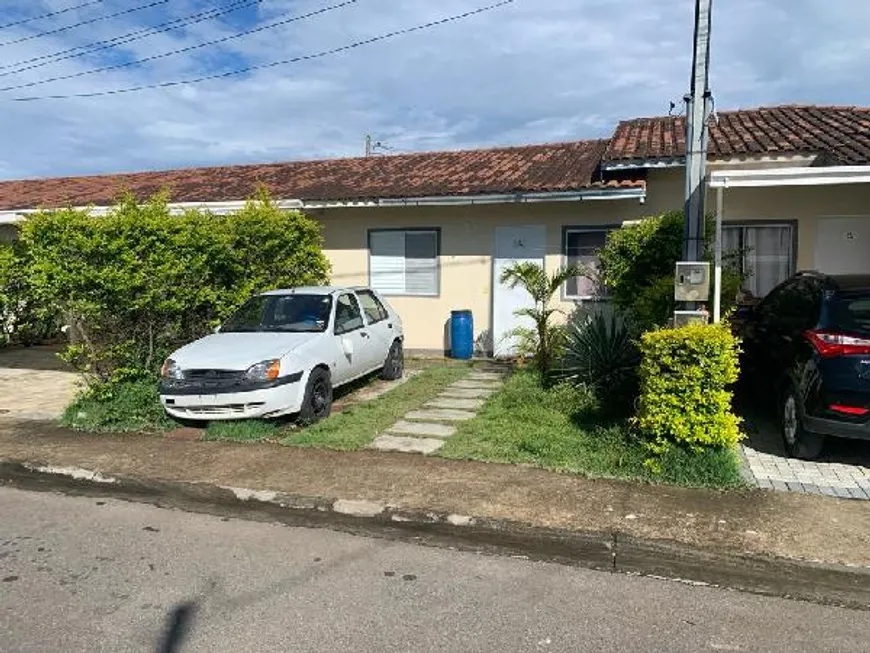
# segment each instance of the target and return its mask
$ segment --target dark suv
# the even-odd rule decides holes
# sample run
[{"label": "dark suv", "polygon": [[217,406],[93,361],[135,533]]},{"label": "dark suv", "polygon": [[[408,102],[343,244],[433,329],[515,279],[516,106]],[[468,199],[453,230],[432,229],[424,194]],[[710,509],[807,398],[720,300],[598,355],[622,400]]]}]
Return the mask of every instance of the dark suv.
[{"label": "dark suv", "polygon": [[828,275],[815,272],[801,272],[776,287],[755,307],[738,310],[735,322],[736,328],[743,339],[742,369],[744,378],[759,398],[772,400],[776,404],[782,436],[789,455],[812,460],[820,454],[826,436],[870,440],[870,275]]}]

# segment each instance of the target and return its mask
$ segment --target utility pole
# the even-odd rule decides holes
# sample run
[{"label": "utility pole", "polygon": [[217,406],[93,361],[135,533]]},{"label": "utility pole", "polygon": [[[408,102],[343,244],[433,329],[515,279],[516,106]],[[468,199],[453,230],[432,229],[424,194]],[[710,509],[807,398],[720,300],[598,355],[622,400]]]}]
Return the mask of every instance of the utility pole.
[{"label": "utility pole", "polygon": [[371,134],[366,134],[365,141],[365,157],[370,157],[372,154],[372,138]]},{"label": "utility pole", "polygon": [[705,184],[708,135],[707,123],[711,112],[712,95],[709,86],[709,67],[712,0],[696,0],[693,62],[690,92],[686,97],[686,163],[684,261],[698,261],[703,260],[705,228]]}]

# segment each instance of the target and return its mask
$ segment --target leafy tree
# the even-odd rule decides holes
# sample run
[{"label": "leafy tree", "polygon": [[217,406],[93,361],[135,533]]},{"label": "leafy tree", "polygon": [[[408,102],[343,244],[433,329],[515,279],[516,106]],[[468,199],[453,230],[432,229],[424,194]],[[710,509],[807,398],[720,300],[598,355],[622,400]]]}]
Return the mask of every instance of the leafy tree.
[{"label": "leafy tree", "polygon": [[[675,307],[674,292],[675,263],[682,258],[683,230],[683,212],[673,211],[661,215],[648,217],[635,224],[626,226],[610,233],[605,246],[599,254],[603,277],[614,303],[619,307],[630,312],[634,321],[644,330],[664,325],[672,315]],[[723,313],[734,305],[736,294],[743,281],[734,254],[723,259],[723,285],[721,294]],[[712,262],[713,219],[708,219],[707,247],[706,258]]]},{"label": "leafy tree", "polygon": [[87,210],[44,211],[29,217],[23,225],[20,238],[31,298],[64,314],[73,326],[74,342],[64,356],[79,369],[103,380],[149,377],[156,373],[164,357],[179,345],[205,335],[251,294],[276,287],[325,283],[329,264],[321,252],[322,241],[317,222],[299,213],[280,210],[263,190],[240,211],[226,217],[195,209],[176,216],[170,213],[167,195],[158,195],[143,203],[126,194],[105,216],[95,217]]},{"label": "leafy tree", "polygon": [[513,332],[524,343],[520,349],[528,349],[533,355],[535,364],[539,371],[543,381],[547,380],[559,353],[560,344],[563,340],[564,327],[552,323],[553,316],[563,311],[550,306],[552,299],[566,281],[574,277],[582,276],[587,272],[582,265],[563,266],[549,276],[540,265],[530,262],[519,262],[503,270],[500,281],[513,288],[521,285],[531,296],[535,306],[515,310],[516,315],[529,317],[535,323],[532,330],[521,328]]}]

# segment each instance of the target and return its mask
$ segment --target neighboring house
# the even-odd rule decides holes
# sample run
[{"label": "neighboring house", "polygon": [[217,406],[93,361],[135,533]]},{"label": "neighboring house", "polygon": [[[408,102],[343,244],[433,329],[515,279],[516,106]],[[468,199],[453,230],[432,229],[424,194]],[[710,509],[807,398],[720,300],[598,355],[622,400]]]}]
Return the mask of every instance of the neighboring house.
[{"label": "neighboring house", "polygon": [[[499,272],[515,260],[536,260],[550,269],[575,260],[595,268],[595,252],[603,244],[607,231],[641,217],[683,207],[684,118],[667,117],[622,121],[612,139],[482,150],[412,154],[0,183],[0,224],[38,207],[109,205],[121,189],[145,197],[165,188],[179,205],[203,205],[215,211],[233,210],[262,182],[284,206],[301,208],[322,223],[325,247],[337,284],[370,284],[388,296],[405,321],[406,345],[411,349],[442,351],[451,309],[471,309],[481,350],[509,353],[511,340],[503,336],[518,323],[513,311],[525,303],[525,293],[498,284]],[[749,289],[760,295],[798,268],[814,267],[837,272],[870,270],[870,169],[854,168],[870,164],[870,108],[780,107],[723,113],[711,124],[710,171],[736,185],[739,174],[750,174],[751,188],[729,188],[725,196],[725,247],[744,249]],[[564,287],[559,300],[566,309],[600,294],[593,280],[577,278]],[[822,185],[818,174],[837,170],[836,185]],[[774,187],[764,187],[775,167]],[[715,209],[715,195],[709,194],[708,210]],[[855,175],[844,182],[840,170]]]}]

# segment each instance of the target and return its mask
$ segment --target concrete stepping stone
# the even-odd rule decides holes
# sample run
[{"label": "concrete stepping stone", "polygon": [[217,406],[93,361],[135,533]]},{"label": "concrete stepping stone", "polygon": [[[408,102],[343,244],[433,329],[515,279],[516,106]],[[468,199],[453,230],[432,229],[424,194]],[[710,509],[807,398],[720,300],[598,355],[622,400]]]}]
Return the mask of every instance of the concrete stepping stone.
[{"label": "concrete stepping stone", "polygon": [[463,410],[459,410],[450,408],[446,409],[432,408],[430,409],[423,409],[412,411],[406,414],[404,419],[408,420],[437,421],[462,421],[471,419],[475,417],[475,413]]},{"label": "concrete stepping stone", "polygon": [[401,420],[386,430],[390,433],[422,437],[447,438],[453,435],[456,431],[456,427],[444,424],[423,422],[414,422]]},{"label": "concrete stepping stone", "polygon": [[385,452],[396,452],[420,454],[431,454],[440,448],[443,444],[443,440],[431,438],[426,438],[408,437],[388,435],[377,436],[370,446],[370,448]]},{"label": "concrete stepping stone", "polygon": [[490,372],[472,372],[465,377],[466,379],[476,381],[490,381],[497,382],[503,380],[503,375],[498,373]]},{"label": "concrete stepping stone", "polygon": [[438,395],[438,399],[454,398],[465,399],[476,399],[487,398],[497,391],[494,389],[468,388],[460,388],[448,387]]},{"label": "concrete stepping stone", "polygon": [[443,398],[437,398],[426,403],[424,407],[431,408],[463,410],[467,410],[474,411],[480,409],[484,405],[484,401],[480,399]]},{"label": "concrete stepping stone", "polygon": [[470,380],[459,380],[447,387],[455,388],[478,389],[484,389],[495,390],[501,387],[502,383],[498,382],[478,381]]}]

